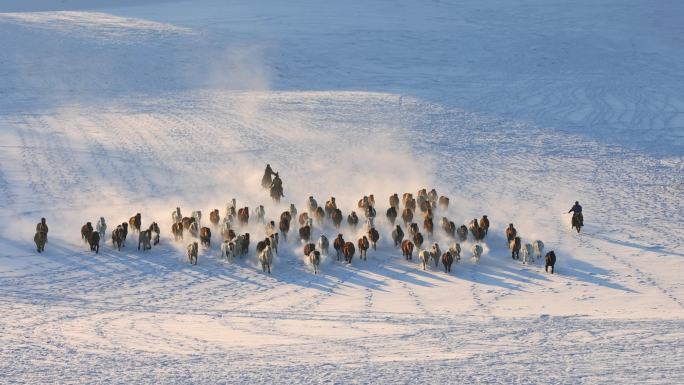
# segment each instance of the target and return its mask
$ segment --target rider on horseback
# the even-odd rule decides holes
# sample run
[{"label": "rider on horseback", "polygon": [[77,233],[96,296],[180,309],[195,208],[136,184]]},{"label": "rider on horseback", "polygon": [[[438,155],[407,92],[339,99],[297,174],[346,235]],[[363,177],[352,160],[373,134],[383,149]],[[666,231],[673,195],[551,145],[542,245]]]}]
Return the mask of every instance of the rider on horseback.
[{"label": "rider on horseback", "polygon": [[282,185],[282,181],[280,178],[278,173],[274,173],[275,177],[271,183],[270,185],[271,191],[277,191],[279,192],[281,197],[284,197]]},{"label": "rider on horseback", "polygon": [[573,219],[575,219],[576,218],[580,226],[583,226],[583,222],[582,207],[577,200],[574,205],[572,207],[568,212],[568,213],[572,212],[573,214]]},{"label": "rider on horseback", "polygon": [[271,169],[270,164],[267,164],[262,181],[262,187],[267,188],[269,188],[272,184],[272,182],[271,177],[274,175],[278,175]]}]

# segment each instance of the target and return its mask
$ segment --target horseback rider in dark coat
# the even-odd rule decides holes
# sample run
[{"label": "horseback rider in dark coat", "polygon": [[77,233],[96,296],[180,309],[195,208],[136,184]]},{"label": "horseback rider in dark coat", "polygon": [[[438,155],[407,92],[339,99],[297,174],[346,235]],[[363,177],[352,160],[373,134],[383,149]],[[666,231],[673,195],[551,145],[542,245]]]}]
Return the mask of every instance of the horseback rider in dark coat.
[{"label": "horseback rider in dark coat", "polygon": [[573,218],[575,218],[576,217],[580,226],[583,226],[583,220],[582,207],[577,200],[574,205],[572,207],[568,212],[569,213],[573,212]]}]

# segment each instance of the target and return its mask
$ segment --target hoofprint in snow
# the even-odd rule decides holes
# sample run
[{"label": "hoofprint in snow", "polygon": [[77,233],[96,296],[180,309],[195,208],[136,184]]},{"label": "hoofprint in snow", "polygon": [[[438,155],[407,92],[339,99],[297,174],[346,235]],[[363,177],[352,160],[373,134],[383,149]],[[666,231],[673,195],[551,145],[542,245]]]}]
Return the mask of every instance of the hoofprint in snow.
[{"label": "hoofprint in snow", "polygon": [[[11,58],[0,65],[7,96],[0,107],[0,207],[6,219],[0,225],[0,375],[11,382],[56,383],[94,382],[253,383],[458,383],[680,383],[684,316],[681,258],[683,214],[678,210],[682,184],[681,156],[660,157],[587,136],[479,114],[412,96],[413,88],[402,81],[400,92],[266,90],[242,91],[188,86],[192,82],[166,67],[148,75],[126,71],[132,63],[78,72],[59,61],[86,57],[102,64],[113,53],[143,55],[131,60],[143,65],[200,39],[234,39],[197,11],[184,14],[182,5],[151,5],[94,12],[19,14],[0,16],[0,30],[18,38],[1,43]],[[200,248],[198,266],[189,266],[184,250],[190,238],[175,243],[170,233],[172,209],[180,205],[184,215],[202,209],[208,224],[208,212],[236,198],[239,207],[265,205],[267,219],[276,219],[291,201],[302,212],[310,194],[322,204],[333,195],[346,217],[359,198],[370,193],[376,196],[381,245],[362,262],[357,255],[350,266],[325,256],[319,275],[314,275],[296,238],[296,221],[287,243],[282,240],[270,274],[263,274],[254,254],[254,244],[264,236],[264,224],[251,222],[252,247],[248,257],[228,263],[219,256],[220,236],[215,231],[211,248]],[[432,266],[423,272],[416,256],[407,262],[391,244],[390,227],[383,217],[391,193],[415,192],[425,186],[451,198],[449,211],[435,213],[435,237],[444,251],[450,243],[438,224],[443,215],[459,225],[485,214],[493,221],[479,265],[469,261],[471,242],[463,243],[463,260],[448,275]],[[121,253],[107,239],[96,256],[79,238],[80,225],[105,216],[110,230],[140,211],[144,226],[156,220],[162,228],[161,244],[146,252],[136,250],[137,234],[131,234]],[[558,255],[555,275],[545,274],[541,262],[527,266],[511,259],[502,231],[513,222],[525,243],[540,239]],[[270,163],[285,181],[285,199],[277,206],[259,186],[264,163]],[[297,74],[300,88],[312,87],[327,65],[315,60],[307,79],[301,63],[289,57],[284,70]],[[39,217],[47,217],[50,233],[45,254],[36,254],[31,240]],[[569,205],[578,198],[585,208],[585,227],[579,236],[570,229]],[[45,55],[40,44],[59,33],[61,50],[46,62],[21,59]],[[252,52],[243,53],[228,66],[242,74],[254,75]],[[259,86],[258,75],[249,80],[220,79],[221,86]],[[314,239],[323,232],[332,240],[338,231],[328,224],[314,227]],[[345,239],[355,243],[363,231],[342,227]],[[299,32],[269,23],[288,39],[297,39]],[[534,104],[519,115],[548,116]],[[81,94],[104,89],[106,98],[84,99]],[[392,77],[414,73],[407,62]],[[354,36],[336,35],[337,43],[351,42]],[[179,57],[180,66],[191,66],[191,60]],[[677,142],[664,152],[677,154]],[[623,138],[616,143],[632,143],[638,139]]]}]

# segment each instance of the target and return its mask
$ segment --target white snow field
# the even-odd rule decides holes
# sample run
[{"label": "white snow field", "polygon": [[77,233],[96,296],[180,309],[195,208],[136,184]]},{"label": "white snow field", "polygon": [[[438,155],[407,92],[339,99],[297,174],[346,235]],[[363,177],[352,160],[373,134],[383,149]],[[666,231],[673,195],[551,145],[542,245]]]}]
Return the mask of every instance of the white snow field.
[{"label": "white snow field", "polygon": [[[0,1],[0,383],[118,383],[457,384],[684,384],[684,76],[684,4],[680,1],[347,1],[343,2],[287,1]],[[265,205],[267,219],[276,219],[291,201],[302,213],[308,195],[322,203],[335,195],[345,217],[364,194],[376,196],[381,244],[362,262],[356,254],[351,266],[325,256],[318,276],[304,260],[295,224],[286,243],[282,242],[270,276],[258,267],[253,245],[265,235],[265,226],[252,220],[245,230],[253,236],[249,257],[228,262],[220,258],[218,230],[210,248],[200,248],[198,266],[189,265],[184,251],[190,237],[175,243],[170,231],[172,210],[209,212],[236,198],[239,207]],[[448,274],[433,265],[423,272],[416,257],[406,262],[392,245],[385,213],[390,193],[415,192],[425,186],[451,198],[450,210],[436,212],[435,240],[444,250],[450,243],[437,222],[444,215],[459,225],[487,213],[492,223],[480,264],[471,262],[470,242],[463,243],[463,260]],[[511,259],[502,231],[513,222],[525,243],[538,239],[557,254],[556,274],[545,273],[541,261],[529,266]],[[120,253],[110,243],[110,230],[140,211],[144,227],[155,221],[161,225],[161,244],[148,251],[138,251],[133,233]],[[79,227],[102,216],[109,222],[105,239],[97,256],[80,240]],[[277,206],[258,185],[267,162],[283,177],[286,198]],[[586,226],[580,235],[572,231],[567,211],[576,199],[584,206]],[[38,254],[33,243],[35,224],[44,216],[51,230],[44,254]],[[332,239],[339,232],[328,223],[313,230]],[[345,225],[340,232],[354,244],[361,233]]]}]

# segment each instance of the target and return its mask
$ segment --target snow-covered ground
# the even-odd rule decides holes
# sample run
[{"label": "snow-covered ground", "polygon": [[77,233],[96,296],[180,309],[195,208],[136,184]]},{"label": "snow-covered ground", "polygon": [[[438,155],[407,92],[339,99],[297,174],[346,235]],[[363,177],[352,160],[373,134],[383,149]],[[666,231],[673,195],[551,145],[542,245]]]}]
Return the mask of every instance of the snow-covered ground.
[{"label": "snow-covered ground", "polygon": [[[684,337],[684,209],[684,42],[683,5],[676,1],[619,3],[606,1],[564,2],[344,2],[335,5],[316,2],[132,1],[0,1],[0,213],[0,364],[1,383],[569,383],[683,383]],[[198,266],[187,265],[183,242],[175,243],[170,233],[171,210],[221,210],[233,196],[241,206],[265,205],[268,219],[276,219],[290,201],[301,211],[309,194],[322,203],[333,194],[346,215],[364,194],[378,197],[380,248],[348,266],[327,256],[317,277],[305,261],[294,233],[278,252],[271,276],[258,270],[253,246],[264,234],[264,225],[250,222],[251,257],[228,264],[219,257],[217,234],[212,249],[201,249]],[[464,244],[464,260],[448,275],[433,266],[425,271],[392,248],[384,213],[390,193],[414,192],[426,186],[452,198],[448,212],[437,212],[460,224],[486,213],[493,222],[480,265],[469,262],[469,243]],[[111,227],[140,211],[144,225],[156,220],[162,228],[161,246],[139,252],[130,236],[125,251],[117,252],[108,241],[96,256],[79,240],[80,225],[104,216]],[[527,266],[510,259],[502,231],[512,221],[526,243],[539,238],[558,254],[557,275],[546,274],[541,263]],[[286,195],[282,205],[274,205],[258,184],[266,162],[282,174]],[[45,254],[34,253],[33,230],[40,217],[46,217],[51,230]],[[584,205],[587,225],[579,236],[571,231],[567,211],[576,199]],[[343,227],[344,238],[355,242],[362,232]],[[338,232],[328,224],[313,231],[332,237]],[[449,242],[438,227],[435,240],[444,248]]]}]

